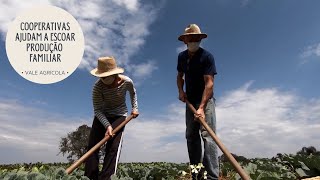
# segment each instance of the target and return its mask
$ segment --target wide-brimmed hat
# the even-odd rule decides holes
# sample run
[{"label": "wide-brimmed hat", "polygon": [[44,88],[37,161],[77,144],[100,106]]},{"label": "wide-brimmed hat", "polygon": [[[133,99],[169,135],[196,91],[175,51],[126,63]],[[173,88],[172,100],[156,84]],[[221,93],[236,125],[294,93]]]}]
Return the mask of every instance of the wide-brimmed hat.
[{"label": "wide-brimmed hat", "polygon": [[178,38],[178,40],[183,41],[185,40],[183,39],[187,36],[196,36],[200,40],[204,38],[207,38],[207,34],[203,33],[201,33],[201,31],[198,25],[194,24],[192,24],[188,25],[185,29],[185,30],[184,34],[180,35]]},{"label": "wide-brimmed hat", "polygon": [[97,59],[99,60],[98,61],[97,68],[93,69],[90,73],[95,76],[98,77],[105,77],[116,74],[123,73],[125,69],[117,67],[116,60],[115,61],[114,57],[101,57]]}]

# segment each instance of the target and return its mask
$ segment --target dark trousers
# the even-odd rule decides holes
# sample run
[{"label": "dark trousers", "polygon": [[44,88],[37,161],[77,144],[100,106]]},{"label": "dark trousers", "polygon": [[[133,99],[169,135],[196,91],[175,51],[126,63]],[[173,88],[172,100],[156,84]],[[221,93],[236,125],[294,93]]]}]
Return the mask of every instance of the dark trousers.
[{"label": "dark trousers", "polygon": [[[118,162],[120,153],[122,137],[123,132],[124,128],[122,128],[116,135],[107,142],[105,154],[102,171],[99,174],[99,150],[95,151],[85,162],[85,176],[93,180],[109,180],[112,174],[114,174],[116,170],[116,166]],[[88,146],[88,150],[89,150],[105,137],[106,129],[96,117],[95,117],[93,121],[92,129],[91,129]],[[112,126],[114,130],[120,123],[124,121],[126,117],[124,116],[119,116],[115,117],[109,118],[108,119]]]}]

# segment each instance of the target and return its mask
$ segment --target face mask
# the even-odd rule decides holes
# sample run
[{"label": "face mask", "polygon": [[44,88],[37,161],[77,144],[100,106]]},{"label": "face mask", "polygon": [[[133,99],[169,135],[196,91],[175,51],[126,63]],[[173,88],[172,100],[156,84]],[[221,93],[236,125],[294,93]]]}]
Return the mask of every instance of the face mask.
[{"label": "face mask", "polygon": [[187,45],[189,51],[191,52],[195,52],[199,49],[200,41],[198,42],[188,42]]},{"label": "face mask", "polygon": [[111,85],[114,81],[115,80],[115,76],[107,76],[109,77],[101,78],[101,79],[103,83],[107,85]]}]

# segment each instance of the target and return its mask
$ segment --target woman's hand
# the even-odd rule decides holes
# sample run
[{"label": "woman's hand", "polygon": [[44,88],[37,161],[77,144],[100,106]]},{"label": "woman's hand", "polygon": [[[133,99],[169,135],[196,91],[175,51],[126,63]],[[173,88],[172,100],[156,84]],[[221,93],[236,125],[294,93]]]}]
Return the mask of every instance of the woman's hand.
[{"label": "woman's hand", "polygon": [[131,114],[133,117],[134,118],[138,117],[139,116],[139,112],[137,111],[132,111]]},{"label": "woman's hand", "polygon": [[113,129],[111,125],[110,124],[107,128],[105,135],[106,136],[108,135],[112,137],[116,134],[113,134],[112,130],[113,132]]}]

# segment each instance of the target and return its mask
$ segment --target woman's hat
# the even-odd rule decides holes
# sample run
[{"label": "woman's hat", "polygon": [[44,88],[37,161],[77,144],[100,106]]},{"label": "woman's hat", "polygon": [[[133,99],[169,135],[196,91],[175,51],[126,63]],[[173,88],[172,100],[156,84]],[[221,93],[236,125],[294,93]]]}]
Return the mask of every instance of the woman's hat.
[{"label": "woman's hat", "polygon": [[105,77],[116,74],[123,73],[125,69],[117,67],[116,60],[115,61],[114,57],[101,57],[97,59],[99,60],[98,61],[97,68],[93,69],[90,73],[95,76],[98,77]]},{"label": "woman's hat", "polygon": [[188,25],[185,29],[185,30],[184,34],[180,35],[177,40],[184,41],[185,37],[190,36],[196,37],[200,39],[198,40],[204,39],[202,38],[207,38],[207,34],[203,33],[201,33],[201,31],[198,25],[194,24],[192,24]]}]

